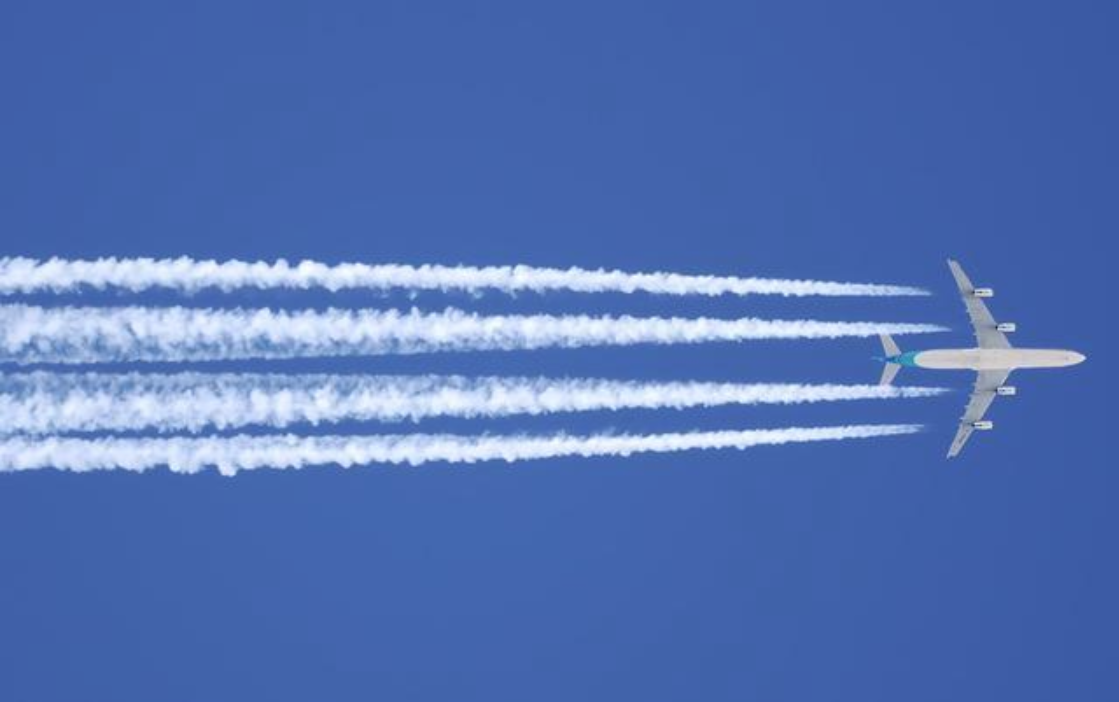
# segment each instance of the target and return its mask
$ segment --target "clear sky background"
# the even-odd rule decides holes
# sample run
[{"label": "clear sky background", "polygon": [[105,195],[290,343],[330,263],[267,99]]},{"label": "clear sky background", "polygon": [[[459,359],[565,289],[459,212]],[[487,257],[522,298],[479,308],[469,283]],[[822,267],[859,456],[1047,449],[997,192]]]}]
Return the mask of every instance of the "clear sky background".
[{"label": "clear sky background", "polygon": [[[639,2],[67,3],[11,1],[0,14],[0,254],[40,256],[140,255],[612,267],[916,284],[934,290],[933,298],[885,300],[668,299],[645,296],[419,296],[422,308],[780,317],[945,323],[953,333],[901,340],[903,349],[970,344],[972,338],[943,259],[958,256],[978,283],[996,287],[995,316],[1021,325],[1015,343],[1075,348],[1090,359],[1072,370],[1018,374],[1019,397],[995,403],[996,432],[976,436],[959,462],[943,460],[971,378],[905,369],[901,381],[959,388],[947,398],[806,408],[608,413],[484,422],[426,421],[430,431],[665,431],[857,422],[927,422],[930,431],[915,437],[729,452],[506,464],[259,472],[238,477],[53,473],[0,476],[0,698],[7,700],[992,700],[1099,700],[1119,698],[1114,432],[1114,279],[1119,108],[1115,11],[1106,3],[667,3]],[[564,375],[619,378],[874,382],[876,343],[853,339],[219,365],[252,370]],[[410,306],[405,295],[199,294],[190,305]],[[91,304],[177,302],[164,294],[67,296]],[[334,430],[390,433],[403,427],[355,424]]]}]

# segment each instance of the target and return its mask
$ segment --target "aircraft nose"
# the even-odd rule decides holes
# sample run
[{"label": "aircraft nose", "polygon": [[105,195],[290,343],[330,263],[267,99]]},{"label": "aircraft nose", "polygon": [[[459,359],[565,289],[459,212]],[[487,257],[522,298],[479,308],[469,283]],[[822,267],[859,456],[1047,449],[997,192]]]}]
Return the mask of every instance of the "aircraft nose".
[{"label": "aircraft nose", "polygon": [[1080,364],[1086,360],[1086,356],[1084,354],[1073,352],[1070,355],[1072,363],[1075,364]]}]

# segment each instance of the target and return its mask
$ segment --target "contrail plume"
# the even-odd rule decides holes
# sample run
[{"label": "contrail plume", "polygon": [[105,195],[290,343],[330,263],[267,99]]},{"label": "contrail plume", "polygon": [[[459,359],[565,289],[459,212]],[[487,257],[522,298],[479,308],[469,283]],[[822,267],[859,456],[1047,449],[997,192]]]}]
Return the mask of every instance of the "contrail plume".
[{"label": "contrail plume", "polygon": [[795,427],[778,429],[641,435],[463,436],[445,434],[355,437],[241,436],[222,438],[125,438],[89,439],[53,438],[34,439],[20,438],[0,439],[0,471],[18,471],[51,468],[79,472],[110,469],[145,471],[164,466],[177,473],[194,473],[212,465],[225,475],[260,468],[302,468],[315,465],[337,464],[346,467],[373,464],[397,464],[418,465],[430,462],[471,463],[486,461],[516,461],[562,457],[627,456],[640,453],[661,453],[710,449],[743,449],[755,446],[895,436],[917,432],[922,428],[916,425],[853,425],[833,427]]},{"label": "contrail plume", "polygon": [[282,428],[297,424],[319,425],[347,421],[416,421],[435,416],[471,418],[607,410],[711,407],[724,405],[793,404],[860,400],[932,397],[947,391],[940,388],[863,385],[745,384],[706,382],[664,382],[563,378],[341,375],[70,373],[37,372],[0,375],[0,434],[47,434],[73,432],[154,430],[161,432],[220,430],[251,426]]},{"label": "contrail plume", "polygon": [[22,305],[0,306],[0,362],[65,364],[123,361],[187,361],[427,353],[449,351],[524,350],[551,347],[569,348],[604,345],[674,344],[761,339],[809,339],[944,332],[944,327],[924,324],[782,320],[563,315],[486,316],[450,309],[436,313],[330,309],[322,311],[224,310],[175,307],[50,308]]},{"label": "contrail plume", "polygon": [[90,260],[0,258],[0,294],[76,291],[85,288],[99,289],[114,288],[137,292],[159,287],[190,292],[209,288],[227,291],[242,288],[324,289],[331,291],[350,289],[382,290],[397,289],[477,292],[491,290],[507,293],[566,291],[590,293],[610,292],[679,295],[886,296],[928,295],[923,289],[904,286],[803,280],[679,274],[666,272],[636,273],[615,270],[518,266],[371,265],[356,263],[328,264],[307,260],[291,266],[287,261],[257,262],[200,260],[184,257],[175,259],[127,258],[105,258]]}]

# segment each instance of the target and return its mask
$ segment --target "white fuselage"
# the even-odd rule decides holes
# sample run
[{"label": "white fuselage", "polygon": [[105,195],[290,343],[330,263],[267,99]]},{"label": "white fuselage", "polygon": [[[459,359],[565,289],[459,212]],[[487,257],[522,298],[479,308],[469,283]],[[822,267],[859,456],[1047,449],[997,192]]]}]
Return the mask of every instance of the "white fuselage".
[{"label": "white fuselage", "polygon": [[921,351],[914,354],[912,359],[915,366],[929,369],[974,370],[978,371],[993,370],[1009,370],[1027,368],[1054,368],[1075,365],[1085,360],[1085,356],[1074,351],[1046,349],[985,349],[973,348],[971,349],[945,349]]}]

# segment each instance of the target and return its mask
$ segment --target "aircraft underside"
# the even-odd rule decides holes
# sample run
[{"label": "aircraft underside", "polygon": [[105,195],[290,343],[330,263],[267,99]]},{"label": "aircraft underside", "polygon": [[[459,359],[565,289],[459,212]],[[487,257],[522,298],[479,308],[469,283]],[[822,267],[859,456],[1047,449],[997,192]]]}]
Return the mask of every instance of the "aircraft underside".
[{"label": "aircraft underside", "polygon": [[1053,368],[1074,365],[1084,360],[1082,355],[1071,351],[1051,349],[946,349],[922,351],[915,353],[912,357],[912,361],[915,366],[929,369],[980,370],[1007,370],[1029,368]]},{"label": "aircraft underside", "polygon": [[963,349],[943,349],[903,352],[889,335],[880,336],[884,355],[878,358],[885,363],[879,383],[886,386],[892,383],[901,369],[906,366],[933,369],[975,371],[975,383],[947,455],[951,458],[957,456],[974,431],[991,430],[995,424],[984,416],[996,397],[1009,397],[1017,394],[1017,388],[1006,383],[1011,374],[1018,369],[1065,367],[1080,364],[1086,357],[1074,351],[1057,349],[1023,349],[1014,347],[1006,335],[1017,330],[1017,325],[1009,322],[998,323],[983,300],[994,295],[993,289],[975,287],[956,261],[949,260],[949,265],[967,311],[978,347]]}]

